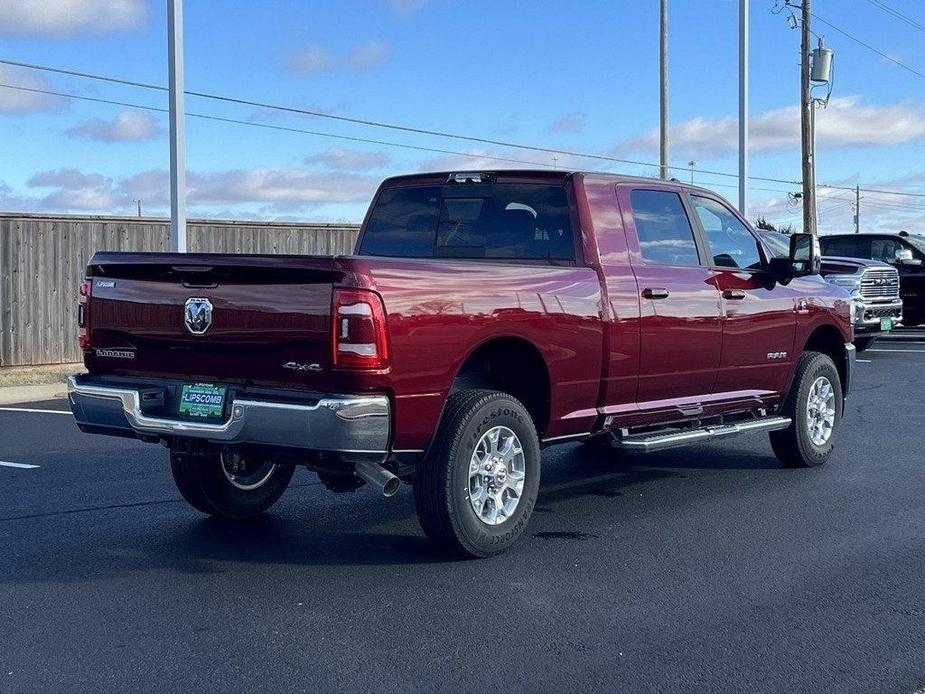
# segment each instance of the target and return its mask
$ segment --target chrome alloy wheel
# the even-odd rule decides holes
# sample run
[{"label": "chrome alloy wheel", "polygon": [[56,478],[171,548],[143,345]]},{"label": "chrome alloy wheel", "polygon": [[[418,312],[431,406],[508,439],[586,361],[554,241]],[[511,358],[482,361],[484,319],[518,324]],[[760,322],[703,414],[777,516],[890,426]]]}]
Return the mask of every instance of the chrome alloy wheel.
[{"label": "chrome alloy wheel", "polygon": [[521,442],[513,431],[503,426],[496,426],[484,433],[476,445],[470,460],[468,489],[470,502],[479,520],[488,525],[499,525],[509,518],[515,511],[520,501],[524,486],[526,462]]},{"label": "chrome alloy wheel", "polygon": [[812,441],[816,446],[822,446],[831,438],[834,428],[836,413],[835,391],[829,379],[824,376],[820,376],[813,382],[808,395],[806,410],[806,421],[809,434]]},{"label": "chrome alloy wheel", "polygon": [[237,453],[230,453],[222,452],[221,457],[221,463],[223,472],[226,478],[235,488],[245,491],[250,491],[260,488],[272,477],[278,465],[270,461],[250,459]]}]

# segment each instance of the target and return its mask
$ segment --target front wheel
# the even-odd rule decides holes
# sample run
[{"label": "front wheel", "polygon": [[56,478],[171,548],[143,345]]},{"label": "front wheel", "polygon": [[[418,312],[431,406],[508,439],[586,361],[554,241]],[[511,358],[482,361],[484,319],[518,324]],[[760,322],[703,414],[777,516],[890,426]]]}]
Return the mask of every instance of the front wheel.
[{"label": "front wheel", "polygon": [[821,465],[828,460],[834,447],[838,425],[841,419],[843,402],[841,382],[835,364],[828,355],[816,352],[804,352],[799,359],[792,387],[781,413],[791,419],[790,427],[769,434],[773,450],[782,464],[788,467],[811,467]]},{"label": "front wheel", "polygon": [[537,433],[530,415],[520,402],[508,394],[485,390],[455,392],[448,400],[442,421],[429,455],[420,462],[415,472],[413,488],[418,517],[425,534],[435,543],[452,554],[471,557],[485,557],[503,552],[518,539],[526,527],[537,499],[540,479],[540,451]]},{"label": "front wheel", "polygon": [[294,472],[294,467],[290,465],[281,465],[262,457],[223,450],[221,453],[193,453],[171,452],[170,461],[171,471],[178,489],[187,502],[202,513],[229,518],[245,518],[263,513],[276,503],[288,487]]}]

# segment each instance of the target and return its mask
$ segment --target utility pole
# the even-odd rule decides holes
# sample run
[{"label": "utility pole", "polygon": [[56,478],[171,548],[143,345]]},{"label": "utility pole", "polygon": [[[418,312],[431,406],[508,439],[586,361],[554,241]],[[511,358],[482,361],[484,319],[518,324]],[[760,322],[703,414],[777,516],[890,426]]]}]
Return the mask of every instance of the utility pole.
[{"label": "utility pole", "polygon": [[184,98],[183,31],[183,0],[168,0],[167,5],[168,55],[169,77],[169,133],[171,205],[170,251],[184,254],[187,250],[186,225],[186,202]]},{"label": "utility pole", "polygon": [[855,233],[859,233],[860,209],[860,193],[859,184],[857,184],[855,192],[855,212],[854,219]]},{"label": "utility pole", "polygon": [[668,0],[660,0],[660,7],[660,177],[666,181],[669,177],[668,159],[669,155],[668,136]]},{"label": "utility pole", "polygon": [[739,0],[739,168],[739,212],[747,219],[748,193],[748,134],[749,122],[748,118],[749,84],[748,66],[749,60],[749,0]]},{"label": "utility pole", "polygon": [[816,213],[814,125],[814,106],[810,89],[810,38],[811,0],[802,0],[801,7],[802,12],[801,33],[801,135],[802,157],[803,199],[803,233],[817,234]]},{"label": "utility pole", "polygon": [[142,214],[142,199],[138,198],[140,199],[133,199],[132,202],[136,203],[137,207],[137,215],[140,219],[143,215]]},{"label": "utility pole", "polygon": [[696,161],[691,159],[688,163],[688,167],[689,166],[691,171],[690,174],[690,182],[692,186],[694,183],[694,170],[696,165]]}]

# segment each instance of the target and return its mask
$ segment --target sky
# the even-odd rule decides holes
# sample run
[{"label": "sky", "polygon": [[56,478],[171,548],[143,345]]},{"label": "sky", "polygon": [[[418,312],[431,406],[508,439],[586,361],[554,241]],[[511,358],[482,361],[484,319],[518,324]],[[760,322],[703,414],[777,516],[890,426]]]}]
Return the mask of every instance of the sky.
[{"label": "sky", "polygon": [[[187,124],[188,216],[233,219],[360,221],[375,187],[385,176],[419,171],[549,167],[658,175],[658,0],[509,1],[483,0],[340,0],[334,2],[186,0],[185,7],[186,90],[402,126],[629,160],[624,163],[434,136],[191,96],[186,98]],[[138,198],[146,215],[166,216],[169,210],[167,93],[0,64],[0,83],[124,103],[113,105],[0,87],[0,211],[134,215]],[[862,186],[861,230],[925,230],[925,4],[919,0],[815,0],[813,28],[837,54],[829,107],[817,111],[817,183],[845,187]],[[669,0],[669,102],[672,174],[683,180],[702,184],[737,200],[738,0]],[[158,85],[167,84],[166,3],[162,0],[4,0],[0,5],[0,58]],[[750,175],[793,182],[800,179],[799,122],[799,31],[789,28],[782,0],[751,0]],[[799,228],[802,214],[789,195],[800,188],[787,182],[751,180],[749,216]],[[852,230],[854,192],[820,187],[818,207],[822,232]],[[244,122],[205,120],[202,115]]]}]

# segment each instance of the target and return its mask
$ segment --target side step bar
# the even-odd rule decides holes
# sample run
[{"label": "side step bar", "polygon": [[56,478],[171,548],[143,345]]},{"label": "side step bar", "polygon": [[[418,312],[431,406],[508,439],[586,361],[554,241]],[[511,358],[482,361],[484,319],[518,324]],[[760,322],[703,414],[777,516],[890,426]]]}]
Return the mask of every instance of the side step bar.
[{"label": "side step bar", "polygon": [[702,428],[676,431],[660,432],[622,437],[615,435],[615,445],[619,448],[649,452],[677,447],[699,442],[759,431],[771,431],[787,428],[791,423],[791,418],[780,416],[772,416],[733,423],[707,426]]}]

